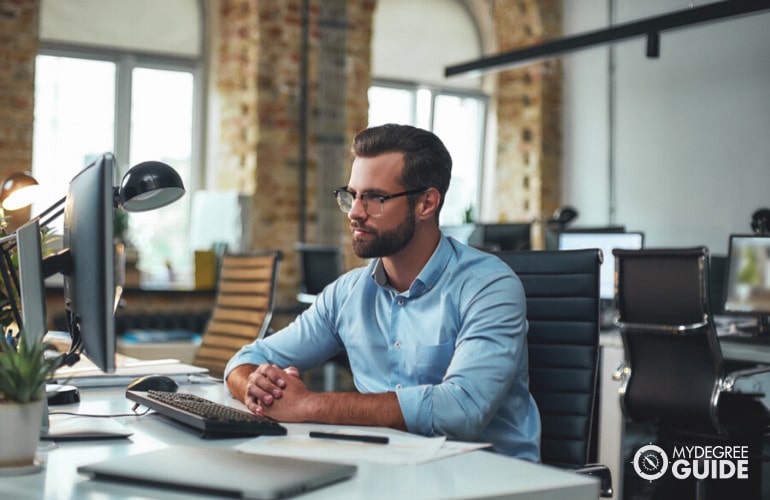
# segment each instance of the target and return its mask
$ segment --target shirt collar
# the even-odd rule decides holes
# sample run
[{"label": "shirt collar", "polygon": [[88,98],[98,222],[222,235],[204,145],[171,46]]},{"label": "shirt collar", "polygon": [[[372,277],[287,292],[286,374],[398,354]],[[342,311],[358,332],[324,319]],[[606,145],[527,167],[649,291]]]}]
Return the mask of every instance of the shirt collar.
[{"label": "shirt collar", "polygon": [[[410,296],[418,296],[424,294],[435,286],[448,264],[453,253],[451,244],[443,234],[436,249],[436,250],[415,279],[407,293]],[[374,280],[379,286],[383,287],[387,286],[387,278],[381,258],[377,258],[373,265],[371,275]]]}]

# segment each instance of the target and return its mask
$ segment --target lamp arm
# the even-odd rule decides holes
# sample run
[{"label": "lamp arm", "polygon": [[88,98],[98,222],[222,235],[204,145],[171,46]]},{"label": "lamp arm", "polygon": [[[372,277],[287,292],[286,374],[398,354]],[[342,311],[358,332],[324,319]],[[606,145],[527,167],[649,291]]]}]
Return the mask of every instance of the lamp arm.
[{"label": "lamp arm", "polygon": [[[65,196],[59,200],[38,215],[37,217],[40,222],[41,227],[49,223],[63,213],[63,209],[62,205],[66,202],[67,197]],[[60,209],[45,221],[44,222],[44,217],[48,216],[52,212],[58,209]]]}]

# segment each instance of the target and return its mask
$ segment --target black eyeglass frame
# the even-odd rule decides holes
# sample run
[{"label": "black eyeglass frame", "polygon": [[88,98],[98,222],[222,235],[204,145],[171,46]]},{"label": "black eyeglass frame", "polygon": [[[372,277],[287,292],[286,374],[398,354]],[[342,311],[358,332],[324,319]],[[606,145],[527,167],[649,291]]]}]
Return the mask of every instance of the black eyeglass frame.
[{"label": "black eyeglass frame", "polygon": [[[387,195],[382,195],[364,192],[365,193],[357,194],[349,191],[346,186],[334,189],[333,191],[339,207],[343,213],[348,214],[352,208],[353,203],[357,197],[362,202],[365,212],[372,217],[380,217],[384,211],[384,202],[391,199],[425,192],[430,188],[428,187],[424,187]],[[379,213],[373,214],[368,211],[368,199],[372,200],[375,199],[379,200],[381,209]],[[346,210],[341,203],[339,193],[343,192],[349,194],[352,198],[349,209]]]}]

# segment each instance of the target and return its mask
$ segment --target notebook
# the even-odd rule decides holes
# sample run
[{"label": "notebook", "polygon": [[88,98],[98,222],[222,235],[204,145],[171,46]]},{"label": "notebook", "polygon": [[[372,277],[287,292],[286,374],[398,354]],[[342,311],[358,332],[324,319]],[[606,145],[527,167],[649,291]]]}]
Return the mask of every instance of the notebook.
[{"label": "notebook", "polygon": [[262,499],[279,499],[299,494],[350,478],[355,474],[357,467],[353,465],[260,455],[242,452],[228,448],[185,446],[173,446],[136,455],[117,457],[93,464],[78,467],[78,472],[97,480],[106,480],[145,486],[168,488],[212,495]]}]

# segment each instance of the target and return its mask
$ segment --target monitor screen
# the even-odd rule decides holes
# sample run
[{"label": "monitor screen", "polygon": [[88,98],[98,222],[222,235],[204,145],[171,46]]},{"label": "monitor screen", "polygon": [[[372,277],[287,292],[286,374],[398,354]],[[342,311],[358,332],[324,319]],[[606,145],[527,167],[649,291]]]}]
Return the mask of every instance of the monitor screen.
[{"label": "monitor screen", "polygon": [[43,280],[41,240],[39,223],[36,218],[19,228],[16,232],[19,276],[19,292],[21,305],[22,329],[28,341],[40,341],[47,331],[46,322],[46,311],[45,292]]},{"label": "monitor screen", "polygon": [[503,223],[501,224],[478,224],[468,238],[468,244],[472,246],[494,251],[499,250],[531,250],[531,223]]},{"label": "monitor screen", "polygon": [[101,156],[72,179],[66,199],[63,226],[63,247],[69,254],[68,264],[62,272],[64,276],[64,294],[68,325],[74,346],[80,348],[103,372],[113,372],[115,367],[114,303],[116,290],[115,285],[115,256],[113,236],[113,182],[115,167],[114,157],[108,153]]},{"label": "monitor screen", "polygon": [[770,236],[746,235],[730,235],[727,271],[726,294],[724,309],[726,313],[742,313],[766,315],[770,314]]},{"label": "monitor screen", "polygon": [[559,235],[559,250],[567,250],[597,248],[601,250],[603,255],[603,260],[600,271],[600,299],[614,299],[615,291],[614,286],[615,260],[611,250],[618,248],[623,249],[642,249],[645,236],[640,232],[627,232],[623,233],[603,232],[591,233],[579,231],[581,232],[564,232]]}]

